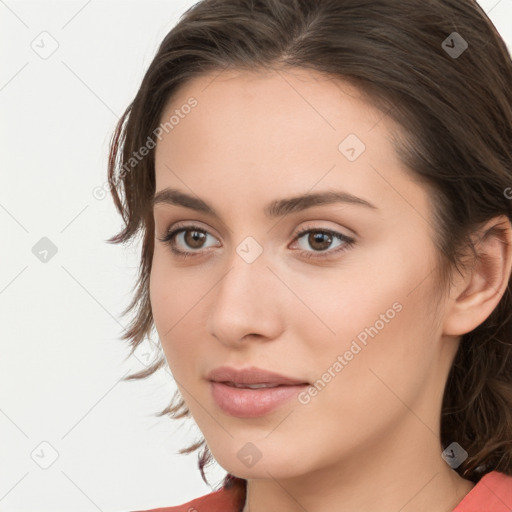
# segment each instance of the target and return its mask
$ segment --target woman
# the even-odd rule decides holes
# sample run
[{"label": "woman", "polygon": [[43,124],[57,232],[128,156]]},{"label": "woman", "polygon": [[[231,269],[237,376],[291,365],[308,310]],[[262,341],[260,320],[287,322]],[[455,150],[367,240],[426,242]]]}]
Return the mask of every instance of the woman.
[{"label": "woman", "polygon": [[130,309],[137,312],[126,338],[134,348],[156,327],[165,358],[130,378],[146,378],[167,362],[179,388],[174,401],[162,413],[174,418],[193,417],[205,439],[182,452],[201,448],[199,470],[214,458],[228,473],[220,489],[169,511],[234,512],[302,511],[501,512],[512,510],[512,322],[511,318],[512,216],[512,64],[506,46],[480,7],[472,0],[314,0],[203,0],[188,10],[163,41],[135,97],[118,124],[111,146],[109,177],[113,199],[127,226],[110,242],[124,242],[142,233],[140,276]]}]

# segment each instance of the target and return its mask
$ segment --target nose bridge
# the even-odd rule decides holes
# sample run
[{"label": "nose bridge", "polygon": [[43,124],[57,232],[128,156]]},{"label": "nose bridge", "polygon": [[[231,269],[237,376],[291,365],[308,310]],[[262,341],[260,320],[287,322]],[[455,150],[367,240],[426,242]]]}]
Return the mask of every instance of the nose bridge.
[{"label": "nose bridge", "polygon": [[248,334],[258,334],[271,337],[275,334],[274,329],[278,326],[277,317],[276,298],[275,277],[267,267],[268,262],[262,247],[253,237],[248,237],[233,248],[228,260],[226,272],[217,284],[208,320],[208,328],[210,333],[221,341],[227,342],[231,341],[236,342]]}]

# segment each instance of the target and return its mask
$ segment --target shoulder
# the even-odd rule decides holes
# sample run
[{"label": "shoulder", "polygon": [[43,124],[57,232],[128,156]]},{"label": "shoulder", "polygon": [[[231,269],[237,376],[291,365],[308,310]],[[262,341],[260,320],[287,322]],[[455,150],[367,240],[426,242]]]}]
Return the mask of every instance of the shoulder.
[{"label": "shoulder", "polygon": [[512,511],[512,476],[496,471],[491,471],[483,476],[452,512],[508,512]]},{"label": "shoulder", "polygon": [[242,496],[234,489],[222,488],[206,495],[199,497],[181,505],[141,511],[131,511],[134,512],[239,512],[243,506]]}]

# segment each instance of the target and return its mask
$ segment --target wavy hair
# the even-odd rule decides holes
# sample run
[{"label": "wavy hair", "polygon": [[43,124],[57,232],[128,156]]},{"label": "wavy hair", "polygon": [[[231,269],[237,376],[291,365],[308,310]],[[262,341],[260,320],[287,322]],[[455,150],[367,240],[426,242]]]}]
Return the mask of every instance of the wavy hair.
[{"label": "wavy hair", "polygon": [[[145,157],[134,162],[133,156],[157,130],[164,107],[180,87],[198,75],[230,69],[250,71],[290,67],[313,70],[354,84],[376,108],[399,124],[401,136],[393,139],[397,153],[412,175],[430,188],[435,219],[435,242],[439,257],[439,286],[446,289],[452,270],[464,267],[463,249],[470,247],[476,255],[470,235],[477,226],[501,213],[512,219],[512,171],[512,61],[505,44],[490,20],[474,0],[199,0],[188,9],[161,42],[136,95],[121,117],[110,142],[108,180],[113,201],[124,222],[124,228],[107,242],[120,243],[142,234],[139,272],[131,302],[122,314],[134,313],[123,339],[128,340],[133,351],[154,329],[149,293],[149,280],[153,253],[154,225],[151,200],[155,192],[154,152],[151,148]],[[459,475],[476,483],[486,473],[494,469],[512,476],[512,295],[511,280],[495,311],[473,331],[463,335],[446,383],[441,412],[441,441],[443,449],[455,440],[468,452],[468,457],[456,470]],[[191,416],[178,390],[168,407],[156,414],[177,419]],[[202,478],[208,484],[203,468],[214,459],[204,439],[179,451],[186,454],[202,447],[198,460]],[[163,356],[144,370],[124,379],[144,379],[167,364]],[[247,482],[227,473],[222,486],[244,486]],[[464,41],[469,46],[460,54]]]}]

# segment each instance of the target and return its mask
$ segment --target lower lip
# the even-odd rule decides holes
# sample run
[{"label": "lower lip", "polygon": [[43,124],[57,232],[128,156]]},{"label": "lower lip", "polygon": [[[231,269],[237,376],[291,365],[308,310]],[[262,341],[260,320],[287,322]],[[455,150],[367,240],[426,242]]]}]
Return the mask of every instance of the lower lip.
[{"label": "lower lip", "polygon": [[262,388],[258,389],[242,388],[237,388],[223,383],[215,382],[211,382],[211,388],[213,397],[218,406],[226,413],[232,416],[243,418],[252,418],[262,416],[269,413],[295,396],[308,386],[307,384],[299,385],[280,386],[272,388]]}]

